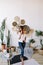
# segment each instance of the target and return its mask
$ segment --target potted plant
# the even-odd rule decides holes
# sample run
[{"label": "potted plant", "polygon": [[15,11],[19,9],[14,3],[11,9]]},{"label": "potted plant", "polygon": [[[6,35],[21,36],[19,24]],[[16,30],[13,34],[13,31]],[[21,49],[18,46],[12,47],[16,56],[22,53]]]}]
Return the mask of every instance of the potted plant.
[{"label": "potted plant", "polygon": [[0,35],[2,43],[1,46],[2,44],[2,52],[4,48],[5,50],[5,44],[3,42],[4,36],[5,24],[6,19],[4,19],[0,28],[0,34],[2,35]]},{"label": "potted plant", "polygon": [[34,48],[35,39],[34,41],[34,39],[30,39],[29,41],[30,45],[30,47]]},{"label": "potted plant", "polygon": [[41,38],[43,35],[43,31],[37,31],[36,29],[36,35],[40,37],[40,42],[41,48],[39,50],[39,54],[42,54],[43,56],[43,47],[42,38]]},{"label": "potted plant", "polygon": [[10,44],[10,31],[8,30],[7,42],[7,51],[9,54]]},{"label": "potted plant", "polygon": [[43,55],[43,46],[42,39],[40,40],[41,48],[39,50],[39,54]]},{"label": "potted plant", "polygon": [[10,30],[8,30],[7,42],[7,53],[9,53],[9,57],[13,56],[12,55],[10,44]]}]

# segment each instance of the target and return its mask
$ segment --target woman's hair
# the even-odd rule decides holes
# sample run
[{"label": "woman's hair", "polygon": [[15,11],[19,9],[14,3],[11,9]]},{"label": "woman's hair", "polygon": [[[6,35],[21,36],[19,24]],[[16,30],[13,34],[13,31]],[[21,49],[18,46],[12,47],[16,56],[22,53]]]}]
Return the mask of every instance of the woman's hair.
[{"label": "woman's hair", "polygon": [[23,35],[23,27],[24,26],[20,26],[20,28],[19,32],[21,32],[21,30]]}]

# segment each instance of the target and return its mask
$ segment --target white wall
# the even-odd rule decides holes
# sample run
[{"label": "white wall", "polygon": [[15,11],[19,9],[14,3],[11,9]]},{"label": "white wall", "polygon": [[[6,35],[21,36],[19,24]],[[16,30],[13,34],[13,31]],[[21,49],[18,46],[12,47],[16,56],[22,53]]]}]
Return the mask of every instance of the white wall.
[{"label": "white wall", "polygon": [[[0,0],[0,26],[2,21],[6,16],[7,18],[7,19],[6,23],[8,27],[8,29],[12,30],[10,29],[12,28],[11,24],[13,21],[15,16],[19,16],[22,20],[23,17],[26,21],[26,25],[27,24],[32,28],[36,29],[41,30],[43,31],[43,0]],[[14,39],[13,36],[12,38]],[[13,43],[14,43],[14,42],[13,41]]]},{"label": "white wall", "polygon": [[2,19],[6,17],[10,20],[9,23],[13,21],[11,20],[13,20],[15,16],[20,16],[20,18],[24,18],[29,26],[35,29],[39,29],[43,30],[43,26],[42,28],[43,24],[43,0],[0,0],[0,21],[2,21]]}]

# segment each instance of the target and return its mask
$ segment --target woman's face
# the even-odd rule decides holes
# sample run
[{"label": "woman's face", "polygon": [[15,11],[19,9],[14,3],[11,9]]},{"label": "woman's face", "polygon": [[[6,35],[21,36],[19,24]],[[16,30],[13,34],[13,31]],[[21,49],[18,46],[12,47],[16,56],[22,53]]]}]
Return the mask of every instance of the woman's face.
[{"label": "woman's face", "polygon": [[22,34],[26,34],[26,30],[25,32],[24,28],[20,28],[20,33]]},{"label": "woman's face", "polygon": [[24,29],[24,34],[26,34],[26,31]]}]

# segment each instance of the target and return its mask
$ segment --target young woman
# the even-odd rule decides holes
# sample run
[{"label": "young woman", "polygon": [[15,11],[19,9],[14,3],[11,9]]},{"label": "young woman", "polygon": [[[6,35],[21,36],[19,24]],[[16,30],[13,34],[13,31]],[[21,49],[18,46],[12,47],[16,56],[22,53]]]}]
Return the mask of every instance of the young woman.
[{"label": "young woman", "polygon": [[21,53],[20,58],[22,62],[22,65],[24,65],[23,59],[24,55],[24,50],[26,43],[26,31],[22,30],[24,29],[22,27],[21,30],[19,32],[19,41],[18,41],[20,49],[21,49]]}]

